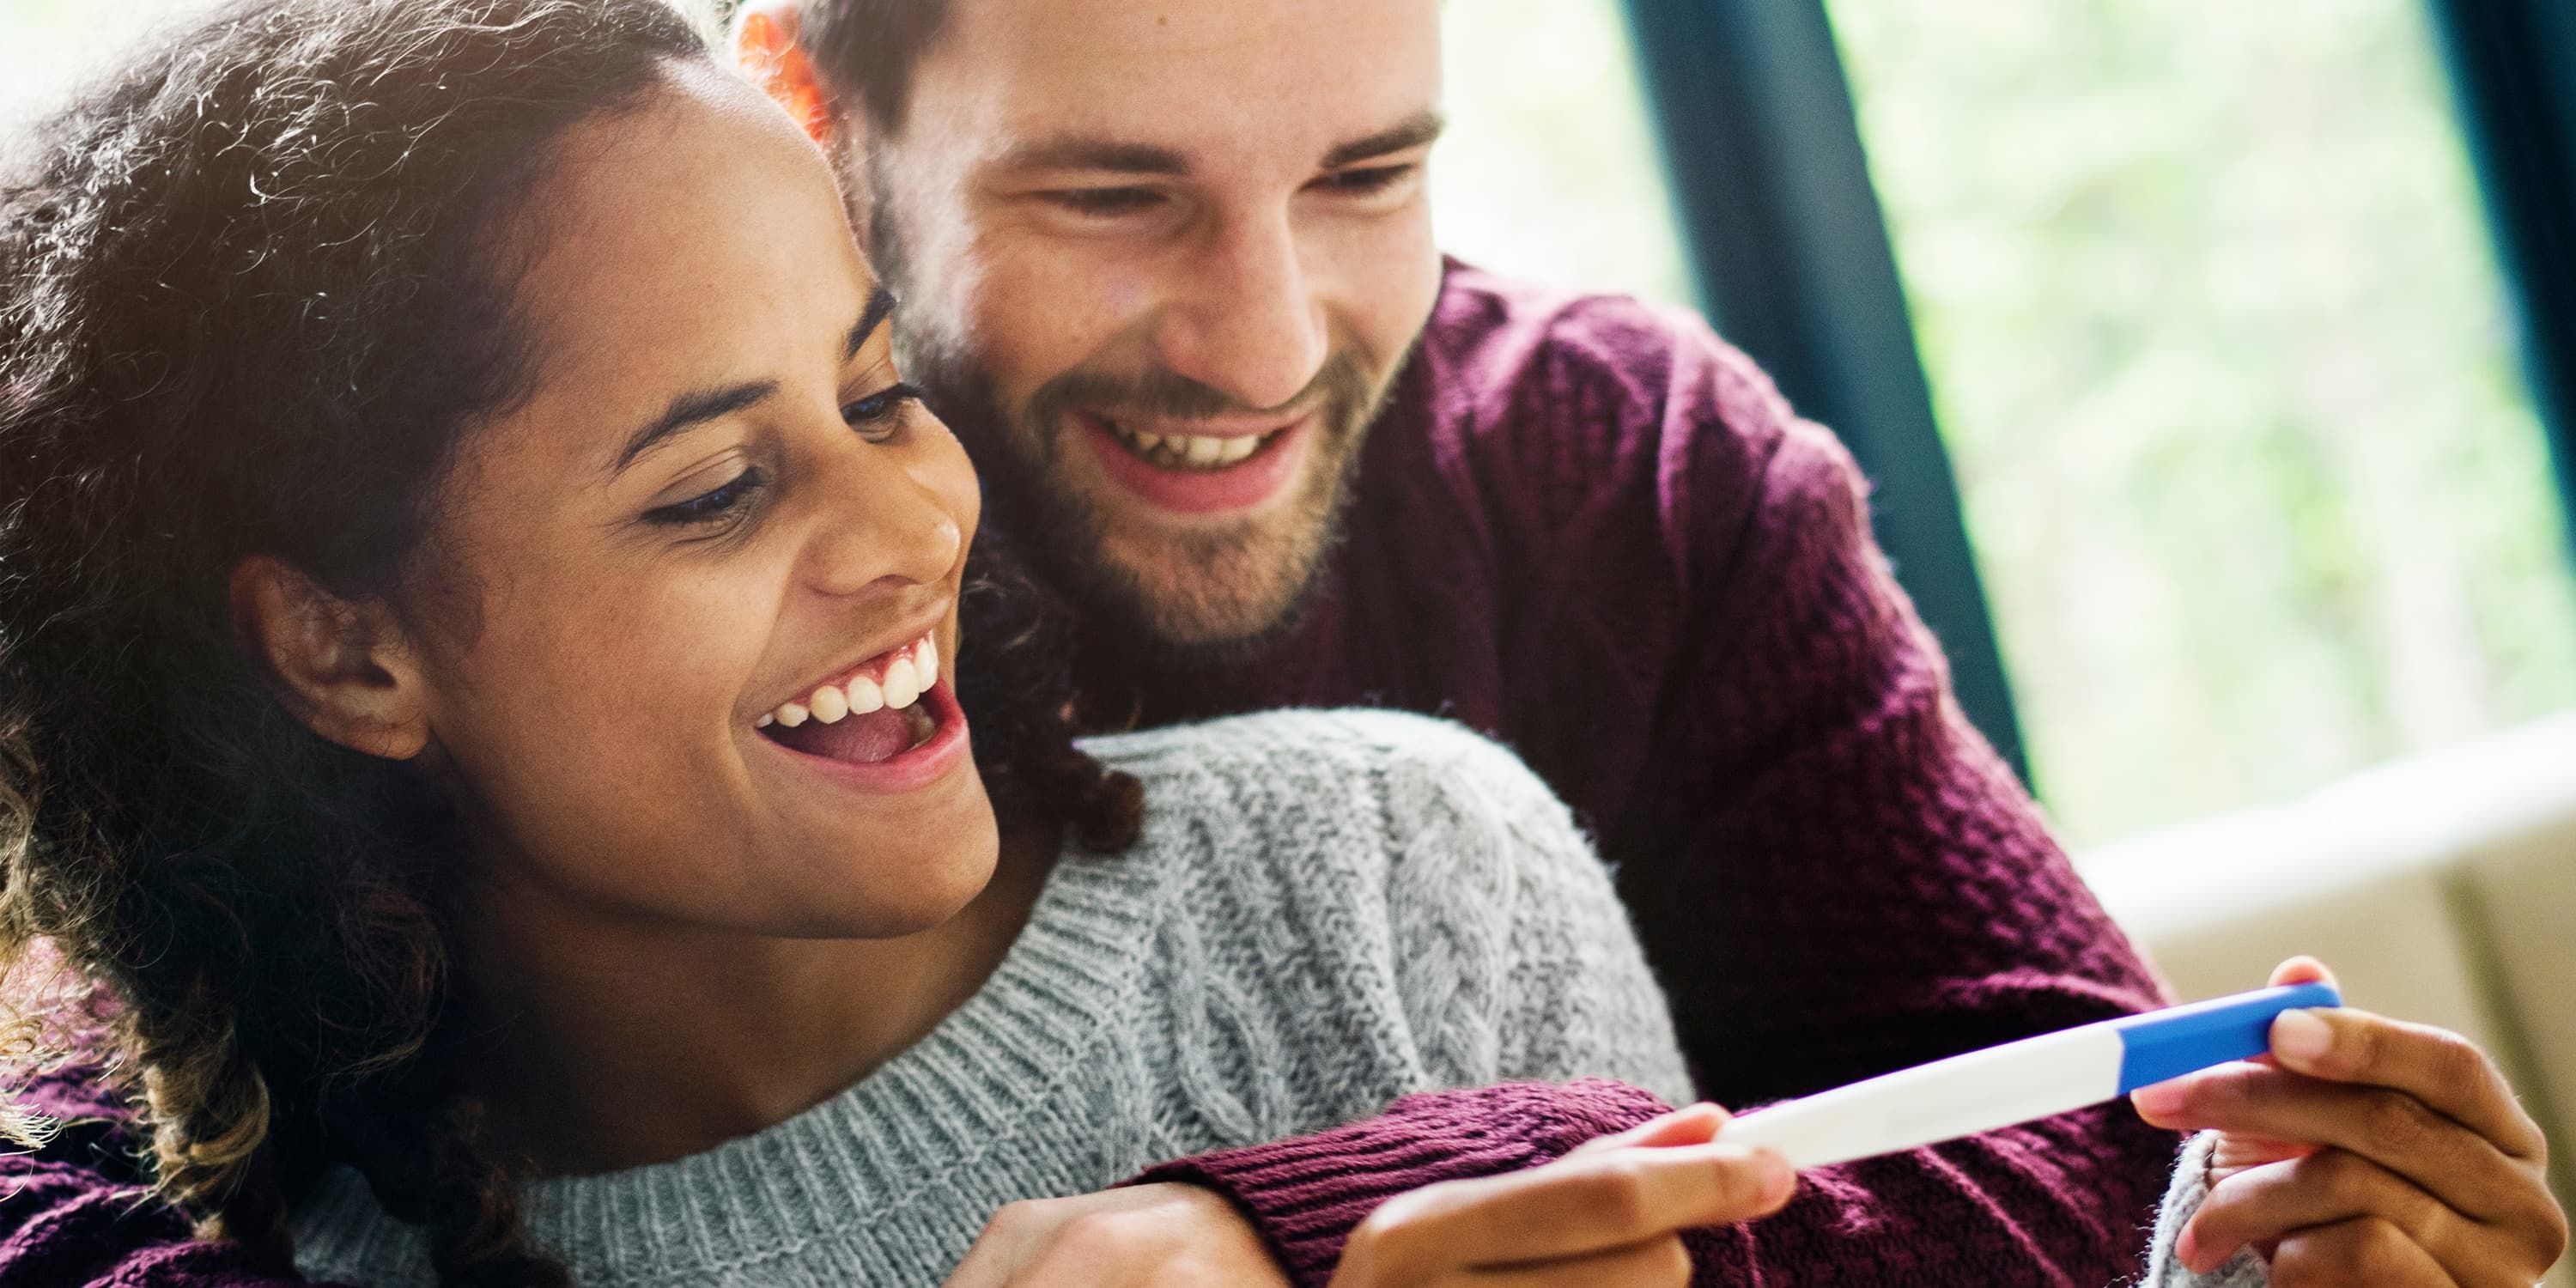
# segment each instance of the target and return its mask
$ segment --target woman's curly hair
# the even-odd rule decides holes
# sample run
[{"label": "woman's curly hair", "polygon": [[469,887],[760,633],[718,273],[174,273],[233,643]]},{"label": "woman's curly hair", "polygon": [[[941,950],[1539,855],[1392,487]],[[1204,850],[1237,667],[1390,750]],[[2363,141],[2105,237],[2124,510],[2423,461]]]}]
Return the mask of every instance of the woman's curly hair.
[{"label": "woman's curly hair", "polygon": [[[358,1167],[393,1214],[428,1227],[443,1284],[564,1284],[562,1268],[524,1246],[509,1171],[486,1152],[448,1062],[447,932],[434,874],[458,844],[452,810],[424,774],[323,741],[292,716],[234,628],[227,578],[245,556],[273,555],[345,599],[392,598],[420,549],[430,504],[465,427],[522,394],[527,358],[509,306],[510,273],[486,252],[554,140],[577,121],[630,109],[656,91],[670,62],[708,57],[695,28],[660,0],[243,0],[143,56],[42,127],[34,153],[0,179],[0,964],[21,1000],[39,994],[24,978],[54,960],[107,1024],[87,1058],[114,1070],[139,1099],[160,1191],[218,1235],[289,1257],[288,1207],[325,1165]],[[985,543],[965,597],[960,682],[998,809],[1064,826],[1095,849],[1131,844],[1142,812],[1139,789],[1072,746],[1069,679],[1051,607]],[[21,1001],[7,1018],[22,1044],[52,1042],[45,1008]]]}]

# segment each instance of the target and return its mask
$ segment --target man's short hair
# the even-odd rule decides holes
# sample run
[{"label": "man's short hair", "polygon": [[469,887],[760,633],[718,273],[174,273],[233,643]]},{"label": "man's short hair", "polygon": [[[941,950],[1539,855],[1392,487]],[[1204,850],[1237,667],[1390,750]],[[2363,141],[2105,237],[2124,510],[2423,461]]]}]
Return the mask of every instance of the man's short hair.
[{"label": "man's short hair", "polygon": [[871,126],[879,132],[896,132],[902,125],[917,64],[943,30],[950,13],[949,0],[801,0],[801,43],[810,62],[828,90],[845,101],[855,96],[868,115]]}]

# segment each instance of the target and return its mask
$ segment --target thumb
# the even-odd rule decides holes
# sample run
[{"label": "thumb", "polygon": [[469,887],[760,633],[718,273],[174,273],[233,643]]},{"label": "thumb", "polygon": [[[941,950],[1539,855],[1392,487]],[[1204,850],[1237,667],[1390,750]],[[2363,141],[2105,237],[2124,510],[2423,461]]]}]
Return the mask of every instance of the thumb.
[{"label": "thumb", "polygon": [[1593,1139],[1571,1151],[1569,1156],[1590,1154],[1626,1147],[1670,1147],[1699,1145],[1711,1142],[1730,1119],[1728,1111],[1714,1104],[1702,1102],[1666,1113],[1622,1132]]},{"label": "thumb", "polygon": [[2271,973],[2269,984],[2274,987],[2308,983],[2322,983],[2340,988],[2331,970],[2316,958],[2304,955],[2297,955],[2285,960]]}]

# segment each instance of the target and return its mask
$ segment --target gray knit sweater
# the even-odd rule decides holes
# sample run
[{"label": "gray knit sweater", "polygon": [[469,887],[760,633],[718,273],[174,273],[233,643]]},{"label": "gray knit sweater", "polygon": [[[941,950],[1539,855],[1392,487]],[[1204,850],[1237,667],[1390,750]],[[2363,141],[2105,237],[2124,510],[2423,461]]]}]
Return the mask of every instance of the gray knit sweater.
[{"label": "gray knit sweater", "polygon": [[[930,1035],[839,1095],[773,1127],[675,1162],[528,1186],[530,1232],[587,1286],[933,1285],[945,1278],[994,1211],[1012,1200],[1099,1191],[1160,1160],[1304,1133],[1370,1115],[1405,1093],[1502,1081],[1610,1076],[1683,1104],[1691,1092],[1667,1014],[1603,870],[1561,803],[1509,753],[1455,726],[1402,714],[1277,712],[1090,741],[1088,750],[1143,780],[1148,804],[1142,843],[1121,856],[1069,853],[1057,864],[1021,936],[984,987]],[[432,1284],[421,1232],[386,1215],[354,1172],[334,1172],[294,1216],[299,1270],[362,1286]]]}]

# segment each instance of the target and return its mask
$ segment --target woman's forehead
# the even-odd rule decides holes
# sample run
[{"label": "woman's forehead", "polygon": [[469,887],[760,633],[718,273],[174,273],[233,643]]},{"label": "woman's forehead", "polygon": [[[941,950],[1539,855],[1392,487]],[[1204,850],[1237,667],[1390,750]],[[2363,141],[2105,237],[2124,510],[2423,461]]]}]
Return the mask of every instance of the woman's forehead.
[{"label": "woman's forehead", "polygon": [[678,391],[727,380],[774,378],[816,359],[837,369],[842,339],[875,286],[852,239],[842,198],[820,151],[756,91],[719,71],[692,71],[632,111],[583,123],[567,135],[537,180],[510,236],[526,241],[513,301],[532,350],[531,413],[551,410],[536,404],[576,398],[607,425],[648,414]]}]

